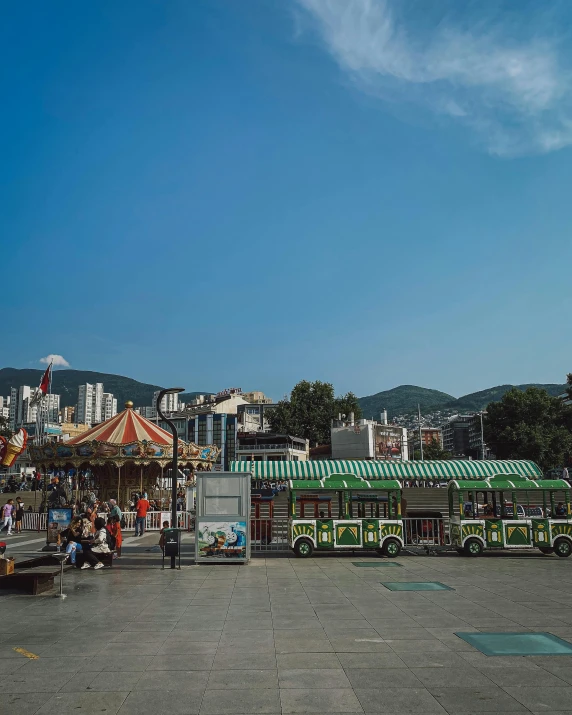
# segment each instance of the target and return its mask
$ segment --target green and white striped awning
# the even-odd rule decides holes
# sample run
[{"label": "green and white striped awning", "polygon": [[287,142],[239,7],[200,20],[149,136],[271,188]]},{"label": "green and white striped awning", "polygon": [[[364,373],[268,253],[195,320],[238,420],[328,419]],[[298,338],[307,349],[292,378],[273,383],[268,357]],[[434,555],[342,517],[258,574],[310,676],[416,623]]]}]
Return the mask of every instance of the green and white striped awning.
[{"label": "green and white striped awning", "polygon": [[525,460],[440,460],[414,461],[327,460],[312,460],[308,461],[231,461],[230,472],[251,472],[254,479],[321,479],[333,473],[355,474],[366,479],[391,479],[447,481],[451,479],[482,479],[501,474],[516,474],[534,479],[542,478],[542,472],[534,462]]}]

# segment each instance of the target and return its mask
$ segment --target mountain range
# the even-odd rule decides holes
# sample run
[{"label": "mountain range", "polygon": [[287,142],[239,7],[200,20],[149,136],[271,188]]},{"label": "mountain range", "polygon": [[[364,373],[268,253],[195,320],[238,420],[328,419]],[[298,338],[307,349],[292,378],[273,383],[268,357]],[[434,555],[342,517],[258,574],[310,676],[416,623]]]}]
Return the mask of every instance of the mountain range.
[{"label": "mountain range", "polygon": [[538,387],[546,390],[550,395],[557,396],[565,391],[567,385],[553,384],[533,384],[511,385],[507,384],[468,394],[458,398],[443,392],[411,385],[404,385],[368,396],[363,397],[358,400],[365,418],[379,418],[381,413],[386,408],[389,417],[416,411],[419,404],[422,412],[442,410],[452,410],[456,412],[470,412],[484,409],[489,403],[499,401],[507,391],[514,387],[522,391],[530,387]]},{"label": "mountain range", "polygon": [[[118,399],[118,410],[122,409],[125,402],[130,399],[137,406],[151,405],[153,393],[161,388],[159,386],[142,383],[127,377],[91,371],[82,371],[70,369],[53,370],[52,385],[52,392],[60,395],[60,407],[77,405],[79,385],[87,383],[103,383],[105,391],[113,394]],[[38,387],[44,370],[28,369],[2,368],[0,372],[0,396],[10,396],[10,388],[25,385]]]},{"label": "mountain range", "polygon": [[[386,408],[390,417],[400,414],[416,411],[418,403],[422,411],[451,410],[459,412],[480,410],[485,408],[488,403],[500,400],[507,390],[511,389],[514,385],[503,385],[468,394],[458,398],[444,392],[412,385],[402,385],[395,388],[359,398],[364,418],[379,418],[381,412]],[[160,386],[140,382],[127,377],[105,373],[67,369],[53,371],[52,392],[61,396],[60,407],[71,406],[77,404],[78,386],[87,383],[103,383],[105,391],[114,394],[118,401],[118,410],[122,409],[125,401],[130,400],[137,406],[151,406],[154,391],[161,390]],[[38,386],[44,370],[7,368],[0,368],[0,396],[9,396],[11,388],[23,385]],[[522,390],[532,386],[543,388],[552,395],[562,394],[567,386],[556,384],[527,384],[515,386]],[[199,394],[211,394],[206,391],[193,391],[180,394],[180,400],[184,402],[189,401]]]}]

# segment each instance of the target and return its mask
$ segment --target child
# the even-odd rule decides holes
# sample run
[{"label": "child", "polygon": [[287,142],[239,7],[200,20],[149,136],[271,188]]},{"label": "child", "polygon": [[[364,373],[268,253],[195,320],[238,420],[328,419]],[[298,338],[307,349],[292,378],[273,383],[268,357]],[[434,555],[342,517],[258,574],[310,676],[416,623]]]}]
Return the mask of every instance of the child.
[{"label": "child", "polygon": [[165,540],[164,531],[167,528],[169,528],[169,521],[163,521],[162,525],[162,529],[160,531],[160,536],[159,545],[164,555],[164,544]]}]

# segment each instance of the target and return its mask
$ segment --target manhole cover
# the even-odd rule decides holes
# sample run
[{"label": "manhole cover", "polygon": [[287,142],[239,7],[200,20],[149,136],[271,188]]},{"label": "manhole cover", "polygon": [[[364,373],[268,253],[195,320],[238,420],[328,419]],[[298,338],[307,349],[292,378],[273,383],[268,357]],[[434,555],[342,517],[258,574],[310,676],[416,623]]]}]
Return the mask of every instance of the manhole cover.
[{"label": "manhole cover", "polygon": [[572,644],[553,635],[539,632],[529,633],[513,633],[507,632],[477,633],[473,632],[465,633],[460,632],[455,634],[462,639],[486,655],[496,656],[513,655],[520,656],[543,655],[572,655]]},{"label": "manhole cover", "polygon": [[455,590],[450,587],[440,582],[379,582],[391,591],[426,591],[449,590]]}]

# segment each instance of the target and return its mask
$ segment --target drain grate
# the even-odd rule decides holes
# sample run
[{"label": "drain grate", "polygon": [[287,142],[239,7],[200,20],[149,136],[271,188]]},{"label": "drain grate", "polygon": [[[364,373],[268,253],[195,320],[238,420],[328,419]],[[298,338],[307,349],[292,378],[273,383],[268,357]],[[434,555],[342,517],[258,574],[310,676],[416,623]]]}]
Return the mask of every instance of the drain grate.
[{"label": "drain grate", "polygon": [[386,567],[401,567],[402,565],[398,563],[386,561],[381,561],[377,562],[352,562],[353,566],[358,567],[369,568],[369,567],[373,568]]},{"label": "drain grate", "polygon": [[379,582],[391,591],[432,591],[443,590],[452,591],[454,589],[440,582]]},{"label": "drain grate", "polygon": [[572,644],[548,633],[537,632],[521,633],[500,632],[482,633],[471,632],[467,633],[457,632],[456,635],[486,655],[493,656],[501,656],[510,655],[521,656],[544,655],[572,655]]}]

